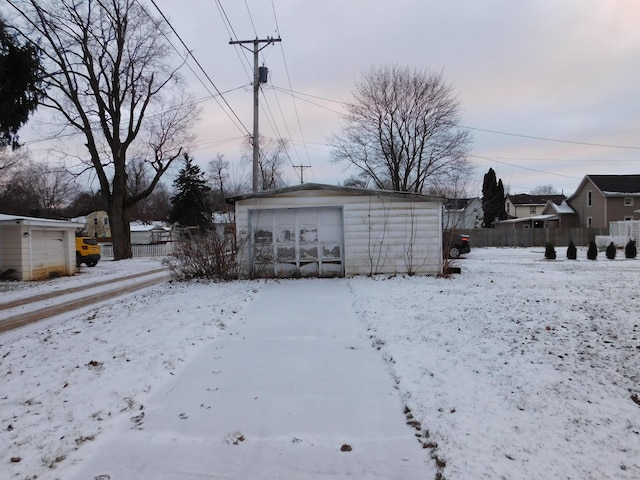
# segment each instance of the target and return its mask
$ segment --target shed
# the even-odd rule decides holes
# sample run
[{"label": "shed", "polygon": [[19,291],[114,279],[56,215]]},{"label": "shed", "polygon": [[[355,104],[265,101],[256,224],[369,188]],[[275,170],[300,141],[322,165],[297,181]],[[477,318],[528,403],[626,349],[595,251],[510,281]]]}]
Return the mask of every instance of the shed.
[{"label": "shed", "polygon": [[37,280],[66,275],[73,275],[76,271],[75,242],[75,230],[85,226],[81,223],[59,220],[0,214],[0,276],[20,280]]},{"label": "shed", "polygon": [[132,244],[150,244],[165,243],[171,241],[171,230],[170,228],[155,224],[147,224],[133,223],[130,223],[130,238]]},{"label": "shed", "polygon": [[292,187],[233,196],[227,199],[235,208],[238,273],[241,278],[254,277],[282,277],[311,276],[326,277],[398,273],[413,274],[441,274],[443,266],[442,251],[442,205],[446,199],[420,194],[315,184],[303,184]]}]

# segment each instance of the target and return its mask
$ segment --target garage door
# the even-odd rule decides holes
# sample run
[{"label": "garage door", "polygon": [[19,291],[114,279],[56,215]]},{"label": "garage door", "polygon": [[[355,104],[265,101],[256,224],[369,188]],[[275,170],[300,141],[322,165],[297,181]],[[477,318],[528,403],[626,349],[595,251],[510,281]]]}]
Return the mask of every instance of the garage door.
[{"label": "garage door", "polygon": [[32,243],[31,247],[32,251],[32,278],[35,279],[47,278],[55,274],[64,274],[66,268],[64,231],[32,230]]},{"label": "garage door", "polygon": [[251,237],[252,273],[254,277],[308,277],[312,276],[327,277],[343,276],[343,231],[342,208],[301,208],[254,210],[250,212]]}]

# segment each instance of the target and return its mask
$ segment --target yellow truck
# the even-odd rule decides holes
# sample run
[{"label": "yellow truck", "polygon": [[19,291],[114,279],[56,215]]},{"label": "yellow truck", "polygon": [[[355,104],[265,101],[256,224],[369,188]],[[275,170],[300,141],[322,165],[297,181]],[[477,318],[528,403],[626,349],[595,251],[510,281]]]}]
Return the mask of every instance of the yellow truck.
[{"label": "yellow truck", "polygon": [[86,264],[89,267],[95,267],[100,259],[100,246],[96,239],[88,237],[75,237],[76,247],[76,259],[77,267],[80,267],[82,263]]}]

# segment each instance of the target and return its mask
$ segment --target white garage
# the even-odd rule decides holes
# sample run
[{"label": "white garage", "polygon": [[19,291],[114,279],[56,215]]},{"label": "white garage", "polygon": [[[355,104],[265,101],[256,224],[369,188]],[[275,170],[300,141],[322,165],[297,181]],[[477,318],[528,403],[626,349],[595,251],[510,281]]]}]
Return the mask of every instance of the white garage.
[{"label": "white garage", "polygon": [[58,220],[0,214],[0,277],[21,280],[37,280],[72,274],[76,273],[75,252],[75,231],[84,225],[80,223]]},{"label": "white garage", "polygon": [[253,193],[231,197],[227,201],[235,205],[238,265],[240,278],[271,277],[327,277],[376,274],[383,273],[442,274],[442,198],[417,194],[315,184],[304,184],[277,190]]}]

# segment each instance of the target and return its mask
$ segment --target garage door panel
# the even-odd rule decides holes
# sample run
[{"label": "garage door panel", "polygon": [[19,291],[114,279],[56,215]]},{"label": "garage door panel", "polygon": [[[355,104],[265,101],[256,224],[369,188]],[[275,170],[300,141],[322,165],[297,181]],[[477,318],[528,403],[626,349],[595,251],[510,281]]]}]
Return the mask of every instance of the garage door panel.
[{"label": "garage door panel", "polygon": [[[343,274],[342,255],[343,233],[341,208],[329,207],[325,208],[288,208],[263,210],[251,212],[251,224],[253,231],[253,270],[272,268],[272,274],[279,277],[302,276],[339,276]],[[331,263],[325,267],[325,261]]]}]

